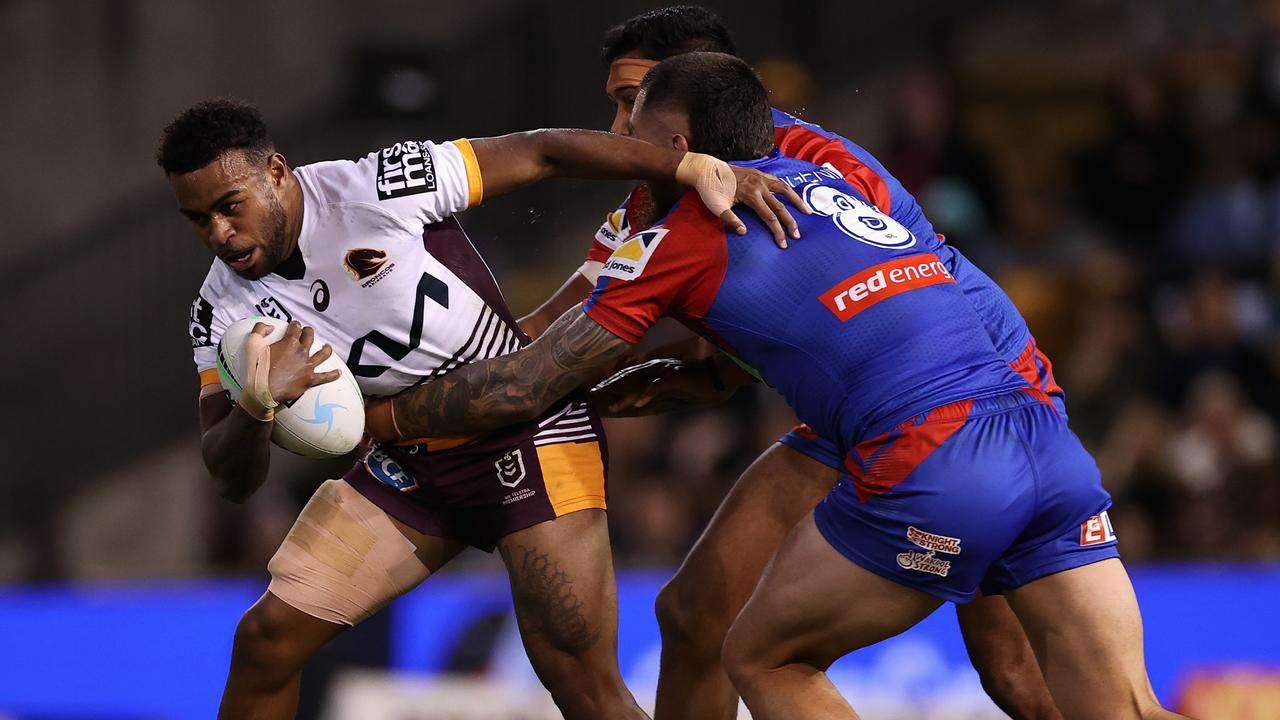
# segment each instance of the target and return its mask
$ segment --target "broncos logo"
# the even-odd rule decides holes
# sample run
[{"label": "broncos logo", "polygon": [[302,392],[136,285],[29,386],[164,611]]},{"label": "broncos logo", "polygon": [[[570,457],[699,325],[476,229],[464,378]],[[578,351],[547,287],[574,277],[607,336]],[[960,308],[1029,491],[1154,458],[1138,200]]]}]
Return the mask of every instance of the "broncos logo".
[{"label": "broncos logo", "polygon": [[322,424],[326,425],[326,434],[331,430],[334,420],[334,413],[335,409],[346,409],[345,406],[335,403],[321,403],[320,394],[317,395],[312,419],[300,418],[303,422],[310,424]]},{"label": "broncos logo", "polygon": [[344,259],[344,264],[348,270],[357,280],[362,280],[370,277],[377,273],[387,262],[386,252],[380,250],[364,248],[355,248],[347,252]]}]

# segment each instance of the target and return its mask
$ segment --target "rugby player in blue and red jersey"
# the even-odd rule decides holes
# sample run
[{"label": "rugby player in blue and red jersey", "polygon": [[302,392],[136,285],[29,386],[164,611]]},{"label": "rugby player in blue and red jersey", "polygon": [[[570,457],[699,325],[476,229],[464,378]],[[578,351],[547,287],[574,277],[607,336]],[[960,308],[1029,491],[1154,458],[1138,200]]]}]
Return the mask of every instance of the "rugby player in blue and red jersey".
[{"label": "rugby player in blue and red jersey", "polygon": [[[767,563],[789,532],[836,484],[844,464],[836,444],[802,424],[767,449],[738,479],[678,570],[660,592],[655,608],[663,642],[655,708],[655,720],[730,720],[737,716],[738,697],[721,665],[721,651],[728,628],[747,601]],[[604,90],[615,108],[611,132],[629,134],[632,107],[643,75],[662,59],[693,51],[736,52],[731,33],[714,13],[698,6],[674,6],[643,12],[606,32],[602,56],[610,69]],[[649,351],[647,358],[662,358],[618,374],[592,392],[595,402],[613,415],[645,414],[716,404],[755,379],[724,354],[706,357],[706,349],[685,343]],[[995,594],[955,608],[969,656],[990,698],[1014,720],[1054,720],[1059,717],[1022,629],[1003,597]],[[788,153],[821,163],[831,162],[881,210],[922,237],[935,234],[911,194],[863,148],[824,129],[774,110],[775,140]],[[1002,290],[955,249],[944,245],[937,252],[979,315],[1003,358],[1063,405],[1047,359],[1038,351],[1022,317]],[[641,184],[608,216],[593,238],[584,263],[544,305],[520,320],[521,328],[535,338],[567,309],[577,306],[592,292],[602,266],[631,233],[648,229],[657,218],[650,189]]]},{"label": "rugby player in blue and red jersey", "polygon": [[757,370],[819,434],[838,441],[846,471],[835,489],[791,531],[725,640],[724,665],[756,718],[858,717],[825,677],[826,666],[846,653],[900,633],[948,601],[966,604],[978,593],[1004,593],[1025,628],[1057,705],[1067,717],[1130,718],[1175,717],[1159,707],[1146,675],[1138,608],[1105,513],[1111,503],[1094,464],[1048,393],[1015,370],[996,348],[983,321],[941,256],[937,236],[922,237],[880,210],[834,166],[790,157],[778,149],[764,89],[748,66],[727,54],[691,53],[666,60],[646,75],[632,115],[633,134],[657,145],[699,149],[778,176],[801,192],[814,214],[799,218],[805,240],[784,253],[766,240],[768,229],[752,221],[746,237],[728,236],[698,200],[672,187],[652,185],[655,203],[666,215],[653,228],[633,234],[612,255],[583,311],[568,311],[534,344],[509,356],[479,362],[369,407],[369,431],[378,437],[472,433],[533,417],[627,351],[661,316],[673,316]]}]

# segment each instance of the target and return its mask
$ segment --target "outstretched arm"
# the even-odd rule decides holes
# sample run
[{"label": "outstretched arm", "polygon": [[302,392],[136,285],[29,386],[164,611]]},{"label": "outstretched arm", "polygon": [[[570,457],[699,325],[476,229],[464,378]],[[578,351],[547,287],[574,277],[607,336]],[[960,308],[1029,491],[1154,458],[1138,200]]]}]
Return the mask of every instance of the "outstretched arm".
[{"label": "outstretched arm", "polygon": [[545,129],[470,140],[483,181],[485,196],[502,195],[551,177],[676,181],[696,190],[705,204],[734,232],[745,233],[746,227],[730,208],[737,203],[746,204],[769,226],[779,244],[785,246],[787,237],[799,238],[799,231],[794,218],[773,193],[780,193],[796,208],[807,214],[810,210],[790,186],[773,176],[752,169],[732,166],[709,155],[672,150],[632,138],[596,131],[568,129]]},{"label": "outstretched arm", "polygon": [[471,435],[535,418],[555,402],[597,376],[632,346],[576,308],[567,311],[536,342],[512,354],[472,363],[439,378],[390,398],[370,402],[366,407],[366,431],[378,440]]}]

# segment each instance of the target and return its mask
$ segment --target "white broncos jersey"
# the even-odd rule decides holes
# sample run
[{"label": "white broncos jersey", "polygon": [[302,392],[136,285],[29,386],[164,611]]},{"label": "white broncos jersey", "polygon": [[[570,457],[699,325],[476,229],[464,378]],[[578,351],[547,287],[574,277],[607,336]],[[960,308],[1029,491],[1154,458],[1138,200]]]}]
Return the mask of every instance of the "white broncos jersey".
[{"label": "white broncos jersey", "polygon": [[242,278],[216,258],[191,309],[189,330],[202,386],[215,382],[217,346],[224,330],[236,320],[255,315],[298,321],[310,327],[346,361],[365,395],[386,396],[472,361],[512,352],[525,342],[487,266],[451,216],[481,201],[483,182],[470,144],[465,139],[441,144],[406,141],[354,161],[329,161],[295,168],[305,202],[298,247],[302,262],[293,260],[255,282]]}]

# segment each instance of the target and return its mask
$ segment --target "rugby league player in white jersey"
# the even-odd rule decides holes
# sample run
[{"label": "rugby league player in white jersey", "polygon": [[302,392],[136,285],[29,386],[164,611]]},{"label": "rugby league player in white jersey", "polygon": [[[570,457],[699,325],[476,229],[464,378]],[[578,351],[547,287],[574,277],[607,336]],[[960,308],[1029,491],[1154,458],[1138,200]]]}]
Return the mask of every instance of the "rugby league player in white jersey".
[{"label": "rugby league player in white jersey", "polygon": [[[801,202],[776,178],[733,168],[707,156],[668,150],[606,133],[554,130],[440,143],[408,140],[353,161],[333,161],[292,168],[273,146],[257,109],[235,100],[213,100],[188,108],[165,129],[157,155],[182,212],[216,258],[191,309],[190,333],[201,384],[202,456],[222,495],[241,503],[267,478],[274,408],[337,376],[315,370],[334,350],[344,359],[367,396],[389,396],[468,362],[509,352],[527,343],[488,269],[452,216],[490,197],[554,176],[655,180],[676,178],[696,188],[732,229],[742,226],[729,207],[744,202],[769,221],[779,240],[795,223],[771,191]],[[271,585],[239,623],[219,718],[291,718],[296,712],[300,673],[306,659],[327,641],[420,583],[468,545],[500,552],[510,574],[517,619],[532,664],[567,719],[644,718],[621,679],[616,660],[616,601],[605,517],[605,482],[599,421],[580,398],[570,396],[532,422],[479,437],[427,438],[371,446],[346,476],[321,484],[269,565]],[[286,338],[267,347],[263,324],[250,336],[260,371],[235,404],[223,390],[216,374],[217,343],[230,323],[257,314],[291,322]],[[308,351],[316,334],[331,343],[312,356]]]}]

